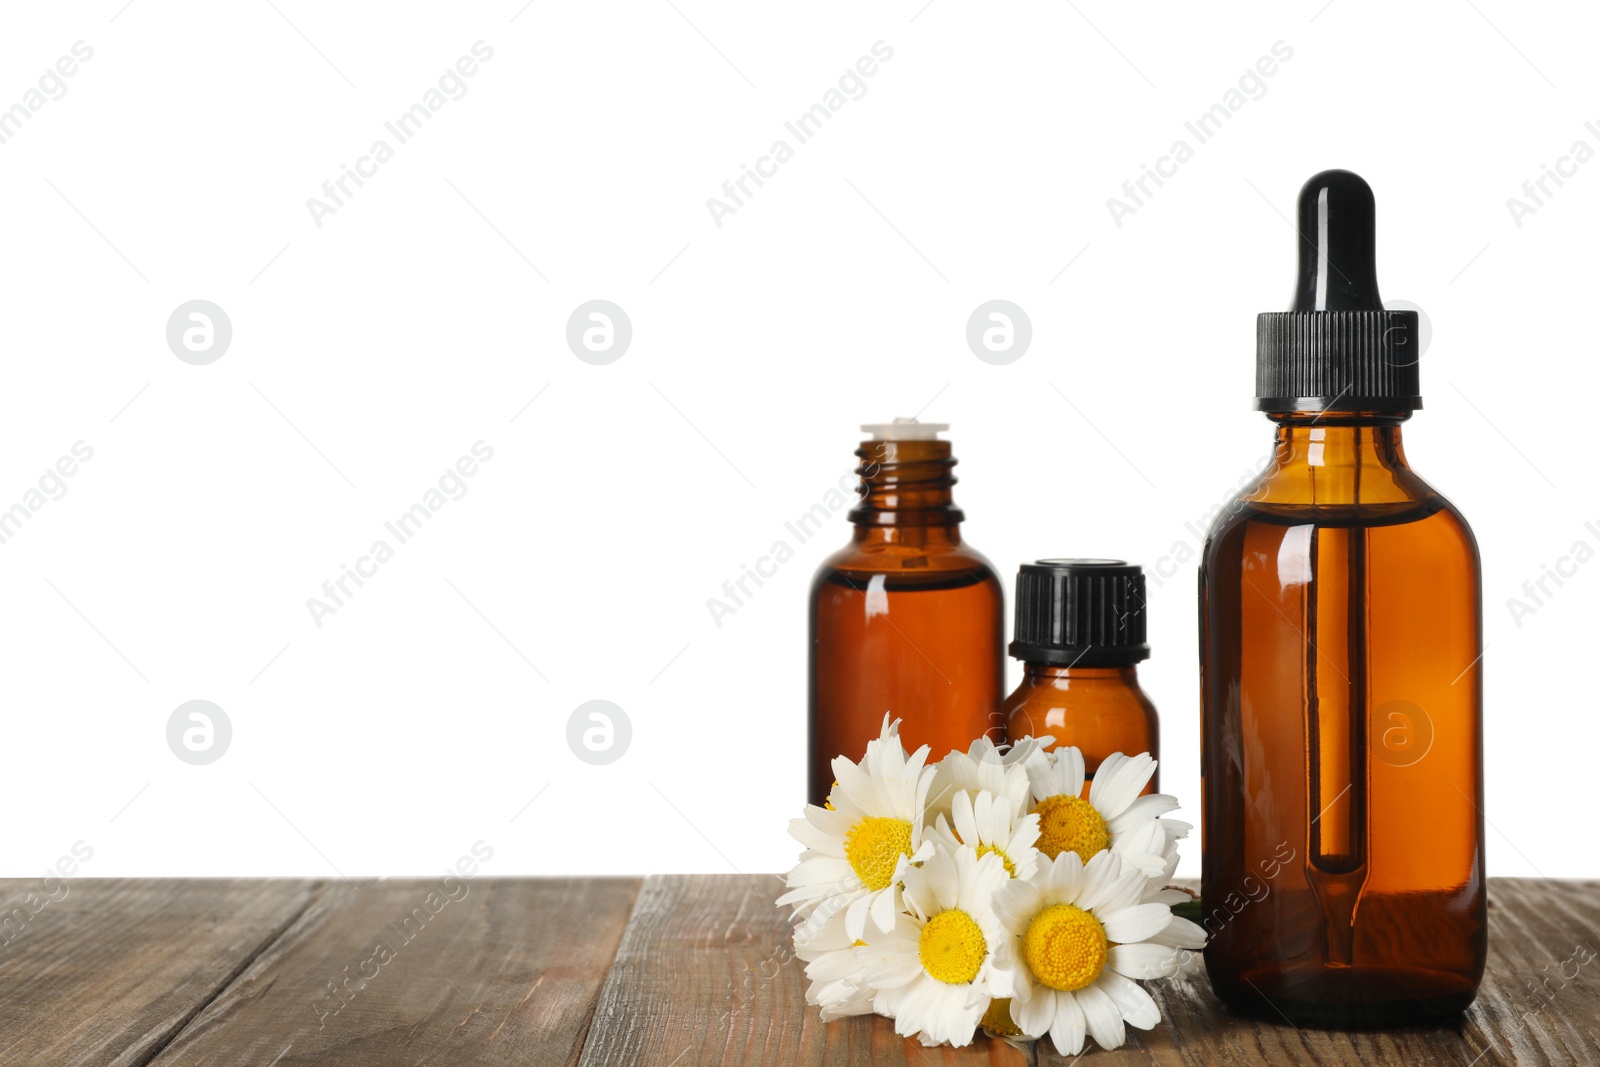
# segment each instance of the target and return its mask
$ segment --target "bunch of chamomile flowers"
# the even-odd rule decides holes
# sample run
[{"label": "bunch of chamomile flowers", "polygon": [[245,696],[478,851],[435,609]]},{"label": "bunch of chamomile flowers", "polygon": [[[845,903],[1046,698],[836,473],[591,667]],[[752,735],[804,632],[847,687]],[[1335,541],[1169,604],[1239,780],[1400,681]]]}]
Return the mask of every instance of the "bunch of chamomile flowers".
[{"label": "bunch of chamomile flowers", "polygon": [[1174,915],[1172,906],[1191,899],[1185,891],[1166,887],[1177,865],[1177,843],[1192,827],[1165,816],[1179,805],[1167,794],[1142,795],[1157,766],[1152,756],[1112,754],[1098,767],[1086,796],[1083,754],[1043,736],[1000,748],[983,738],[929,766],[926,745],[908,756],[888,716],[858,764],[841,755],[832,764],[836,780],[826,804],[791,822],[791,834],[805,847],[777,904],[792,907],[795,953],[805,964],[809,999],[826,1020],[873,1012],[893,1019],[897,1033],[931,1044],[967,1045],[979,1029],[1016,1042],[1049,1036],[1061,1054],[1078,1055],[1089,1037],[1106,1049],[1123,1044],[1127,1025],[1149,1030],[1160,1021],[1159,1009],[1140,983],[1176,974],[1186,953],[1203,947],[1205,936],[1199,925]]}]

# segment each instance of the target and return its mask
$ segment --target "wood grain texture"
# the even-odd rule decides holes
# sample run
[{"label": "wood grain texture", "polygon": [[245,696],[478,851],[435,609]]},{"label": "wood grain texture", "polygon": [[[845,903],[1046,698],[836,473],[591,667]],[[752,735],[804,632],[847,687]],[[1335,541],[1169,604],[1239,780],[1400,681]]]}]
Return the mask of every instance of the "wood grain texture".
[{"label": "wood grain texture", "polygon": [[616,951],[639,887],[638,879],[480,879],[330,883],[312,906],[179,1033],[153,1062],[153,1067],[264,1067],[436,1065],[569,1065],[576,1060],[596,997]]},{"label": "wood grain texture", "polygon": [[317,894],[316,882],[292,881],[74,879],[47,883],[0,881],[3,928],[0,951],[0,1063],[32,1067],[141,1067],[254,958],[302,913]]},{"label": "wood grain texture", "polygon": [[[781,888],[776,876],[719,875],[608,879],[347,882],[267,881],[71,881],[66,895],[0,924],[0,1065],[100,1067],[270,1067],[482,1064],[684,1067],[695,1065],[1066,1065],[1046,1041],[1023,1051],[981,1036],[967,1049],[927,1049],[895,1035],[888,1020],[867,1017],[826,1024],[804,1002],[804,967],[791,956],[788,920],[772,903]],[[1232,1016],[1213,996],[1201,969],[1149,987],[1165,1017],[1152,1033],[1133,1031],[1123,1049],[1091,1051],[1093,1064],[1204,1065],[1485,1065],[1600,1064],[1600,883],[1497,879],[1490,882],[1490,960],[1477,1003],[1452,1025],[1381,1032],[1319,1031]],[[19,902],[37,885],[0,881],[0,902]]]},{"label": "wood grain texture", "polygon": [[816,1010],[805,1004],[803,963],[792,957],[786,911],[773,906],[783,884],[777,876],[657,876],[647,880],[597,1006],[580,1067],[695,1067],[699,1065],[940,1065],[1018,1065],[1031,1063],[1031,1057],[1001,1043],[983,1040],[965,1049],[927,1049],[895,1035],[890,1021],[868,1016],[823,1025]]},{"label": "wood grain texture", "polygon": [[1467,1015],[1472,1047],[1489,1049],[1483,1064],[1577,1064],[1600,1067],[1600,882],[1490,879],[1489,965],[1477,999]]}]

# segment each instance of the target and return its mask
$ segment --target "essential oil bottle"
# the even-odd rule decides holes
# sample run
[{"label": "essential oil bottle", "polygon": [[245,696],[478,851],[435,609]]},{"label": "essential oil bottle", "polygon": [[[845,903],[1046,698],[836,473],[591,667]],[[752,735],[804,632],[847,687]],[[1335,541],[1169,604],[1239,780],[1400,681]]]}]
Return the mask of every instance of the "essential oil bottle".
[{"label": "essential oil bottle", "polygon": [[1204,958],[1216,994],[1236,1010],[1305,1024],[1343,1027],[1409,1024],[1456,1015],[1473,1001],[1486,963],[1486,931],[1481,711],[1482,632],[1479,549],[1462,515],[1409,467],[1401,442],[1402,426],[1420,406],[1416,313],[1384,310],[1375,277],[1373,194],[1361,177],[1329,170],[1308,181],[1298,201],[1299,275],[1292,310],[1258,318],[1257,407],[1276,426],[1271,465],[1212,525],[1200,571],[1202,697],[1203,901],[1210,940]]},{"label": "essential oil bottle", "polygon": [[[1085,797],[1098,766],[1113,752],[1135,755],[1146,752],[1159,759],[1159,726],[1156,708],[1139,685],[1136,665],[1149,657],[1144,577],[1139,566],[1112,559],[1045,559],[1020,567],[1016,580],[1014,626],[1010,655],[1023,663],[1023,680],[1002,705],[1008,737],[1054,735],[1057,744],[1080,748],[1086,765]],[[1145,792],[1159,791],[1154,776]]]},{"label": "essential oil bottle", "polygon": [[816,573],[810,592],[808,801],[823,805],[834,781],[830,761],[840,753],[859,760],[869,741],[879,735],[885,713],[902,720],[900,735],[908,751],[928,743],[936,760],[986,734],[998,743],[1005,739],[997,711],[1003,692],[1003,590],[990,562],[961,539],[962,511],[953,503],[954,465],[950,442],[938,438],[949,427],[910,419],[861,427],[868,436],[858,450],[861,500],[849,514],[854,530],[851,542],[828,558]]}]

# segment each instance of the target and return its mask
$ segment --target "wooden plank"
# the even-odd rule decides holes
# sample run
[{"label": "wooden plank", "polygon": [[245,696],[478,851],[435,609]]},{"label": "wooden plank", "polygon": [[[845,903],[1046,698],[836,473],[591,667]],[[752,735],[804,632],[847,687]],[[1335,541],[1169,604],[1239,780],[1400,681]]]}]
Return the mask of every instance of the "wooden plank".
[{"label": "wooden plank", "polygon": [[304,910],[317,894],[317,883],[305,881],[69,879],[48,882],[0,881],[0,1024],[0,1064],[131,1067],[142,1065]]},{"label": "wooden plank", "polygon": [[982,1039],[966,1049],[928,1049],[896,1036],[888,1020],[868,1016],[823,1025],[816,1010],[805,1005],[803,964],[792,957],[786,911],[773,906],[783,884],[777,876],[656,876],[646,881],[597,1007],[580,1067],[695,1067],[699,1065],[912,1065],[1029,1064],[1032,1058],[1002,1043]]},{"label": "wooden plank", "polygon": [[[1502,1067],[1543,1064],[1600,1064],[1600,883],[1494,879],[1490,881],[1490,943],[1488,969],[1477,1000],[1458,1023],[1398,1030],[1359,1032],[1298,1029],[1285,1022],[1256,1021],[1233,1016],[1213,995],[1202,969],[1174,980],[1146,984],[1163,1013],[1163,1023],[1149,1033],[1130,1030],[1128,1044],[1114,1051],[1095,1050],[1092,1061],[1099,1067],[1127,1064],[1251,1067],[1289,1063],[1324,1065],[1389,1065],[1403,1067],[1434,1063]],[[1072,1058],[1058,1056],[1046,1040],[1038,1046],[1038,1067],[1064,1067]]]},{"label": "wooden plank", "polygon": [[152,1067],[215,1065],[390,1067],[397,1064],[570,1065],[576,1058],[596,999],[640,887],[638,879],[477,879],[331,883],[324,895],[163,1049]]},{"label": "wooden plank", "polygon": [[1468,1014],[1472,1047],[1490,1050],[1482,1064],[1573,1064],[1600,1067],[1600,882],[1490,879],[1489,967],[1478,997]]},{"label": "wooden plank", "polygon": [[[746,1064],[1067,1064],[1044,1042],[1029,1054],[981,1037],[968,1050],[926,1049],[895,1036],[889,1021],[866,1017],[825,1025],[805,1003],[803,967],[790,955],[787,920],[775,906],[779,879],[733,875],[616,880],[475,880],[471,882],[71,881],[64,896],[0,921],[0,1063],[128,1067],[443,1064]],[[1214,999],[1202,972],[1150,986],[1166,1018],[1153,1033],[1132,1032],[1123,1050],[1095,1050],[1095,1064],[1276,1064],[1481,1065],[1583,1064],[1600,1067],[1600,882],[1495,881],[1490,884],[1490,963],[1477,1003],[1453,1025],[1380,1032],[1319,1031],[1234,1017]],[[35,885],[0,881],[0,901],[20,904]]]}]

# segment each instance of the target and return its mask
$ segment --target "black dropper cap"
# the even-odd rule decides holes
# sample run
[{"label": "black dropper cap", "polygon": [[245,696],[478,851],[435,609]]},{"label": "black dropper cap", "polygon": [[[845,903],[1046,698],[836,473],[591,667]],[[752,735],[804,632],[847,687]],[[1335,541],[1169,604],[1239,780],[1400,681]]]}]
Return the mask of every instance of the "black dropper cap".
[{"label": "black dropper cap", "polygon": [[1128,666],[1150,657],[1146,636],[1145,583],[1141,568],[1116,559],[1047,559],[1020,566],[1016,581],[1014,640],[1009,647],[1010,656],[1026,662],[1085,667]]},{"label": "black dropper cap", "polygon": [[1417,359],[1420,336],[1417,312],[1384,310],[1379,293],[1375,268],[1375,202],[1371,189],[1361,177],[1346,170],[1328,170],[1311,177],[1299,194],[1297,220],[1299,259],[1297,284],[1291,311],[1259,315],[1255,408],[1267,412],[1351,412],[1406,413],[1421,407]]}]

